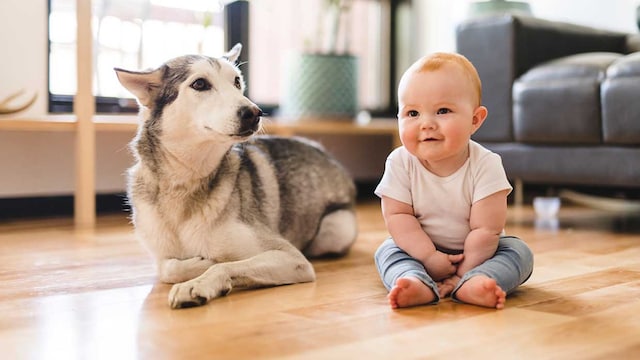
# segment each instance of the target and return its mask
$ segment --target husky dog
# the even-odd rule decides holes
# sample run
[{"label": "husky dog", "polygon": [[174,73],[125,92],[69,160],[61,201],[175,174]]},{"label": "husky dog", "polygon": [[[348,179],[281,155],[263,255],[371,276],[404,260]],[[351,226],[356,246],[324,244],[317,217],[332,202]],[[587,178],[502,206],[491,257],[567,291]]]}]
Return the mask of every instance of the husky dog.
[{"label": "husky dog", "polygon": [[236,63],[242,46],[238,44],[221,58],[191,55],[174,58],[153,71],[137,72],[115,68],[120,83],[137,98],[140,108],[140,125],[131,147],[136,162],[128,173],[128,193],[136,234],[155,257],[160,281],[174,284],[169,294],[169,304],[174,308],[198,306],[228,293],[235,287],[250,288],[315,281],[315,272],[307,258],[346,254],[356,238],[357,224],[354,209],[356,188],[347,172],[316,143],[302,139],[253,135],[261,129],[262,111],[244,95],[244,82]]}]

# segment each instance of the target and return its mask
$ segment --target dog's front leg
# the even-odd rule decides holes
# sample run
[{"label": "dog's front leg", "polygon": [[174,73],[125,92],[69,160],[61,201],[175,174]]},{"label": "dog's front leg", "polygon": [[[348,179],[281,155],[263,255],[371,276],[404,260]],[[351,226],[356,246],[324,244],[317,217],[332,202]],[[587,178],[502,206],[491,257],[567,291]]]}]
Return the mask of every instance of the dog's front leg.
[{"label": "dog's front leg", "polygon": [[203,305],[210,300],[227,294],[235,287],[253,288],[257,287],[272,286],[315,281],[314,269],[307,259],[296,249],[287,242],[281,250],[270,250],[247,259],[233,262],[219,263],[212,266],[202,275],[192,280],[174,285],[169,293],[169,302],[172,308],[183,308]]},{"label": "dog's front leg", "polygon": [[192,257],[194,258],[182,259],[171,258],[167,259],[162,259],[158,261],[158,270],[159,280],[165,283],[174,284],[193,279],[201,275],[215,263],[211,260],[200,257]]}]

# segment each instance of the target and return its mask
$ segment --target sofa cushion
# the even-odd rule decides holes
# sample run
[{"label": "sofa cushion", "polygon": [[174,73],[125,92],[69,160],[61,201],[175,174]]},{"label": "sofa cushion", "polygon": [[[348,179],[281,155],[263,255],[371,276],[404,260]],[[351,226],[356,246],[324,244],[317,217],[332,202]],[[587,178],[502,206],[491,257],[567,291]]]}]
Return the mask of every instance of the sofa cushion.
[{"label": "sofa cushion", "polygon": [[514,136],[517,141],[530,143],[583,144],[596,144],[602,142],[602,133],[600,103],[600,84],[610,64],[623,55],[615,53],[586,53],[564,57],[538,65],[521,76],[514,84],[513,90],[514,112]]},{"label": "sofa cushion", "polygon": [[482,143],[485,147],[501,155],[505,171],[510,179],[520,179],[527,183],[596,185],[609,186],[634,187],[640,186],[640,148],[627,146],[623,147],[586,145],[586,146],[539,145],[515,143]]},{"label": "sofa cushion", "polygon": [[640,51],[618,59],[607,69],[606,77],[601,86],[602,123],[603,131],[603,139],[605,143],[623,145],[640,144],[640,94]]}]

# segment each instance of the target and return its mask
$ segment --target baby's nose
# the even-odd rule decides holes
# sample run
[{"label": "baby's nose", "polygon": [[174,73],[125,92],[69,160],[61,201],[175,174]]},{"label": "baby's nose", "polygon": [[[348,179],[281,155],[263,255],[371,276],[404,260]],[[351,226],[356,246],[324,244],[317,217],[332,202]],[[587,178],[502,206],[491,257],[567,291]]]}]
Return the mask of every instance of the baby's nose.
[{"label": "baby's nose", "polygon": [[428,116],[422,116],[421,121],[421,129],[432,129],[436,128],[437,124],[432,117]]}]

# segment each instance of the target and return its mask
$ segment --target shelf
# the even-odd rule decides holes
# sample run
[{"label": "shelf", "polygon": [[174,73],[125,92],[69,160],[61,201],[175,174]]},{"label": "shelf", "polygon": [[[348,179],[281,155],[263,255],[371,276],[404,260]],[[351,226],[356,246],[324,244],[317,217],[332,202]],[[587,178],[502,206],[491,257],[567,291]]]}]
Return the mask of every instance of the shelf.
[{"label": "shelf", "polygon": [[[342,121],[315,119],[300,121],[281,121],[276,118],[265,117],[263,123],[265,133],[281,135],[310,134],[362,135],[382,135],[397,136],[397,126],[396,121],[389,119],[374,119],[370,123],[362,125],[346,120]],[[51,115],[35,118],[0,118],[0,131],[65,131],[72,132],[78,130],[74,114],[64,114],[62,115]],[[138,126],[137,115],[96,115],[93,122],[97,132],[135,132]],[[398,138],[393,141],[398,142]]]},{"label": "shelf", "polygon": [[300,121],[279,121],[274,118],[266,118],[263,125],[266,133],[281,133],[289,131],[293,133],[325,134],[358,135],[373,135],[377,134],[384,135],[395,135],[397,131],[397,126],[396,122],[390,119],[376,119],[367,124],[358,124],[352,121],[336,121],[316,119]]},{"label": "shelf", "polygon": [[40,118],[0,118],[0,131],[76,131],[75,115],[56,115],[54,116],[48,116]]},{"label": "shelf", "polygon": [[[0,118],[0,131],[51,131],[72,132],[77,130],[76,118],[74,114],[64,114],[60,115],[50,115],[34,118],[24,117],[26,118]],[[117,131],[134,132],[137,128],[137,117],[133,115],[96,115],[93,122],[97,131]]]}]

